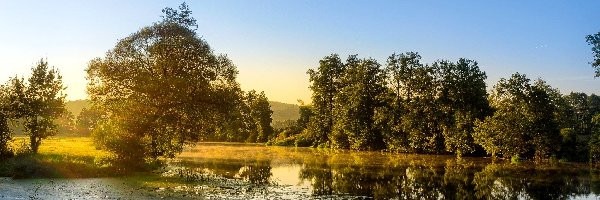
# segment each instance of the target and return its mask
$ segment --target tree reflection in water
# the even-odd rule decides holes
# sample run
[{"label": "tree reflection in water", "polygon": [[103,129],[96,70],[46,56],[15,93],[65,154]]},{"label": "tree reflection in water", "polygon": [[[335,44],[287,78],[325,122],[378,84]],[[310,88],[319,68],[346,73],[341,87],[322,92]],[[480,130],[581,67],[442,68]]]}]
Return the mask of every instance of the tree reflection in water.
[{"label": "tree reflection in water", "polygon": [[316,197],[344,196],[371,197],[377,199],[543,199],[566,199],[589,196],[597,197],[600,192],[600,171],[591,170],[584,165],[561,163],[542,165],[527,163],[516,165],[504,162],[492,163],[490,159],[476,158],[466,158],[459,160],[450,157],[411,155],[394,157],[387,154],[356,152],[334,152],[294,149],[287,151],[279,149],[268,152],[270,147],[261,147],[263,151],[259,158],[250,156],[242,158],[203,157],[191,159],[186,165],[224,177],[244,180],[251,184],[269,186],[277,185],[282,175],[272,173],[274,167],[279,169],[291,166],[300,170],[295,172],[299,184],[305,183],[309,186],[310,194]]},{"label": "tree reflection in water", "polygon": [[244,166],[245,167],[240,168],[238,175],[245,180],[253,184],[262,185],[270,183],[270,179],[272,175],[270,161],[258,161],[254,163],[253,164]]},{"label": "tree reflection in water", "polygon": [[307,163],[300,173],[300,178],[311,183],[314,195],[346,194],[360,196],[367,196],[379,199],[397,198],[402,199],[536,199],[566,199],[589,194],[598,194],[598,190],[592,192],[589,187],[598,188],[600,182],[598,177],[593,178],[583,170],[574,170],[554,168],[542,168],[538,169],[526,167],[518,167],[508,164],[490,164],[482,168],[477,166],[471,162],[451,160],[447,160],[443,166],[433,164],[413,162],[403,166],[388,167],[345,165],[331,165],[323,163]]}]

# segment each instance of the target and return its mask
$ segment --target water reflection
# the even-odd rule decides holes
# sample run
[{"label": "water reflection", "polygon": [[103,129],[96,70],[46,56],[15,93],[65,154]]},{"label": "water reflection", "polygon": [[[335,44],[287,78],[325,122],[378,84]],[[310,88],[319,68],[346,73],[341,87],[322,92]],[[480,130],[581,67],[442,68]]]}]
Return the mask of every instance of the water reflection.
[{"label": "water reflection", "polygon": [[270,162],[268,161],[257,161],[257,162],[250,165],[247,165],[243,167],[239,170],[238,176],[249,182],[253,184],[257,184],[261,185],[264,184],[268,184],[272,175],[271,170]]},{"label": "water reflection", "polygon": [[[402,199],[568,199],[582,197],[597,198],[600,193],[600,173],[589,169],[586,165],[560,164],[537,166],[526,163],[517,166],[502,162],[493,163],[489,160],[481,158],[466,158],[457,161],[451,156],[399,155],[369,152],[334,151],[314,149],[271,147],[241,145],[226,145],[210,143],[200,145],[188,151],[180,156],[181,164],[187,168],[222,177],[246,181],[250,184],[273,187],[289,184],[291,179],[295,190],[307,190],[313,197],[324,197],[347,196],[381,199],[395,198]],[[273,173],[287,170],[292,173]]]}]

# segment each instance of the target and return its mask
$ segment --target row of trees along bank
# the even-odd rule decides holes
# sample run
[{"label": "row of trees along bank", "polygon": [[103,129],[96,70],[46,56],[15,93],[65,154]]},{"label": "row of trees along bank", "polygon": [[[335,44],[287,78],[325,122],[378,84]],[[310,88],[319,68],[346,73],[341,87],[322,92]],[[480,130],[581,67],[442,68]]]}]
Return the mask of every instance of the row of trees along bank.
[{"label": "row of trees along bank", "polygon": [[493,86],[490,95],[486,91],[486,74],[480,70],[477,62],[466,59],[455,61],[440,60],[429,64],[423,64],[418,53],[391,54],[384,66],[372,59],[362,59],[355,55],[349,56],[345,62],[336,54],[323,58],[318,68],[308,70],[313,94],[311,105],[301,105],[301,116],[296,125],[283,130],[271,144],[338,148],[362,150],[384,150],[414,153],[470,155],[488,155],[507,158],[559,158],[577,161],[598,160],[600,144],[600,98],[594,94],[574,93],[563,95],[541,79],[531,80],[523,74],[516,73],[508,78],[503,78]]}]

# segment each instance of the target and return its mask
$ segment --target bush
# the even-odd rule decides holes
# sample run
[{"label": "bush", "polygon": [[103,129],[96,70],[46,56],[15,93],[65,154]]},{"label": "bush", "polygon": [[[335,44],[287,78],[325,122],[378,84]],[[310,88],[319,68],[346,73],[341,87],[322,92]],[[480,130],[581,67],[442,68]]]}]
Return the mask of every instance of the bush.
[{"label": "bush", "polygon": [[145,151],[145,147],[142,143],[142,139],[126,132],[122,130],[117,124],[110,121],[107,121],[100,124],[93,130],[92,135],[96,146],[104,150],[114,153],[115,157],[109,160],[113,165],[134,168],[138,168],[143,167],[146,156],[144,155]]},{"label": "bush", "polygon": [[302,132],[304,133],[298,134],[295,138],[295,146],[300,147],[310,147],[313,145],[314,141],[313,139],[307,136],[306,132]]},{"label": "bush", "polygon": [[267,145],[282,146],[290,146],[294,145],[295,138],[294,134],[292,130],[288,128],[287,128],[277,135],[277,137],[272,138],[268,143],[267,141]]},{"label": "bush", "polygon": [[510,160],[511,160],[511,163],[514,164],[519,164],[521,161],[521,159],[519,155],[513,155]]},{"label": "bush", "polygon": [[36,159],[34,155],[30,154],[22,154],[12,159],[11,168],[10,170],[12,178],[16,179],[33,178],[50,178],[59,177],[59,174],[53,169],[47,165],[43,163],[41,163],[39,159]]},{"label": "bush", "polygon": [[12,149],[8,148],[8,145],[2,144],[0,144],[0,161],[6,159],[10,158],[14,156],[14,151],[13,153]]}]

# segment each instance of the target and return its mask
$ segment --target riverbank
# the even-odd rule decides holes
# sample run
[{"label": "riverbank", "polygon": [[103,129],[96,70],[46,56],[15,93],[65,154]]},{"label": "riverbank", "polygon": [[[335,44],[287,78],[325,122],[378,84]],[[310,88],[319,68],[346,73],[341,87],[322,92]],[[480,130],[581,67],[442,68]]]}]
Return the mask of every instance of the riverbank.
[{"label": "riverbank", "polygon": [[[315,198],[340,199],[372,198],[427,199],[445,198],[450,199],[479,199],[494,198],[505,199],[521,195],[536,199],[547,199],[600,197],[600,172],[582,163],[557,162],[540,165],[529,161],[513,164],[506,160],[493,160],[489,158],[465,157],[459,160],[450,155],[434,155],[400,154],[383,152],[268,146],[260,144],[228,143],[200,143],[194,147],[187,148],[176,159],[164,160],[165,167],[151,172],[123,174],[107,174],[112,170],[93,160],[100,160],[107,155],[101,151],[95,150],[89,138],[54,138],[45,143],[36,158],[43,162],[39,164],[51,163],[49,169],[56,171],[54,178],[0,179],[0,199],[46,199],[51,198],[68,199],[72,198],[101,199],[307,199]],[[90,168],[84,169],[68,168],[68,163],[79,163]],[[64,164],[68,169],[60,169]]]},{"label": "riverbank", "polygon": [[58,137],[44,140],[39,149],[38,154],[27,153],[26,146],[27,138],[21,137],[16,137],[11,144],[17,155],[0,163],[0,177],[27,178],[74,178],[97,177],[104,177],[113,176],[120,173],[120,170],[110,165],[108,160],[112,154],[95,148],[91,138],[87,137]]},{"label": "riverbank", "polygon": [[5,199],[9,200],[14,199],[159,199],[166,197],[159,194],[148,188],[134,186],[129,184],[127,179],[121,178],[96,178],[74,179],[26,179],[16,180],[8,178],[0,178],[0,199]]}]

